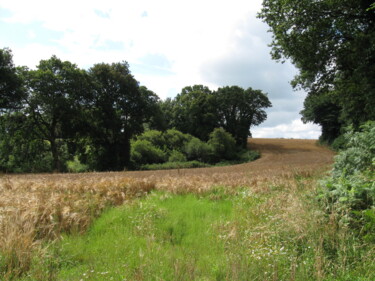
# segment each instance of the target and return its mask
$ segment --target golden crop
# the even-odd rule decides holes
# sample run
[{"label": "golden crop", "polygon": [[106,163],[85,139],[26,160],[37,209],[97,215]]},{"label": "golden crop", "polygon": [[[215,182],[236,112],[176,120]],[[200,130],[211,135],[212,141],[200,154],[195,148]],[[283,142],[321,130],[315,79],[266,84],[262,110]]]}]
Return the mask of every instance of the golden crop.
[{"label": "golden crop", "polygon": [[[261,152],[261,158],[254,162],[231,166],[207,168],[156,171],[118,172],[74,174],[43,174],[21,175],[2,175],[0,179],[0,252],[14,260],[7,261],[8,272],[20,271],[25,272],[30,264],[30,257],[32,252],[41,251],[40,242],[46,239],[58,239],[62,233],[83,232],[90,224],[106,207],[119,205],[135,197],[141,196],[154,189],[165,190],[176,193],[192,192],[197,193],[204,192],[213,187],[220,186],[230,189],[239,186],[249,188],[254,192],[268,192],[271,186],[280,185],[287,185],[294,189],[296,174],[305,177],[325,170],[332,163],[333,153],[326,148],[316,145],[316,140],[272,139],[251,139],[249,146]],[[291,204],[290,208],[300,208]]]}]

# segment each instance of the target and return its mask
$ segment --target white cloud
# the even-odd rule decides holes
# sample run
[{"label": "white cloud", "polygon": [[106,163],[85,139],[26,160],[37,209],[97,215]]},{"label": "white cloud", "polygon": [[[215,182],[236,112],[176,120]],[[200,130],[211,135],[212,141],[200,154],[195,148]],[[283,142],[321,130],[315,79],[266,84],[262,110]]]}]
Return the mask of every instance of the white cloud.
[{"label": "white cloud", "polygon": [[[158,0],[105,0],[78,1],[74,0],[59,1],[43,0],[0,0],[0,8],[7,11],[0,19],[0,28],[5,28],[13,24],[24,25],[28,35],[23,44],[12,41],[2,43],[13,50],[15,63],[33,68],[42,59],[46,59],[53,54],[64,60],[68,60],[84,68],[90,68],[94,63],[128,61],[136,79],[163,98],[176,94],[185,86],[196,84],[204,84],[213,89],[227,85],[250,86],[268,93],[274,108],[268,112],[269,121],[264,124],[269,127],[259,128],[263,134],[286,136],[290,134],[290,128],[302,125],[289,121],[296,119],[301,108],[301,97],[294,96],[288,83],[295,73],[295,69],[289,64],[280,65],[272,61],[269,54],[270,35],[266,31],[268,27],[255,17],[260,8],[262,0],[236,0],[228,1],[206,0]],[[34,39],[44,30],[56,33],[47,45]],[[305,127],[307,134],[316,135],[316,127]],[[154,59],[155,55],[164,58],[167,64],[161,60],[158,66]],[[30,29],[30,25],[37,23],[41,30]],[[107,47],[115,42],[117,47],[113,49]],[[163,75],[155,73],[158,69],[163,70]],[[279,124],[285,122],[286,130]],[[276,125],[275,132],[270,129]],[[301,132],[293,132],[302,135]]]},{"label": "white cloud", "polygon": [[252,136],[255,138],[278,138],[282,137],[285,138],[308,139],[318,139],[321,133],[321,127],[310,123],[304,124],[301,120],[297,119],[289,123],[282,124],[274,127],[260,127],[252,129]]}]

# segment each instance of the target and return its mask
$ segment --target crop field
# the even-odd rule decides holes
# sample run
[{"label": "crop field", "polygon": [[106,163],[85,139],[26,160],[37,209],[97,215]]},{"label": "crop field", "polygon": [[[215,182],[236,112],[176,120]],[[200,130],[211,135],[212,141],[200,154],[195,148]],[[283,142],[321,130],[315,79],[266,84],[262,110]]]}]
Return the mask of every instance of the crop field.
[{"label": "crop field", "polygon": [[[251,256],[258,261],[257,269],[252,267],[253,274],[258,274],[260,280],[278,280],[282,277],[291,280],[312,277],[317,280],[322,280],[330,271],[339,270],[345,273],[346,263],[337,262],[337,266],[324,257],[323,250],[324,235],[336,236],[337,247],[345,247],[345,233],[339,232],[333,224],[328,224],[324,217],[317,208],[306,201],[307,194],[313,193],[316,188],[316,181],[331,168],[334,153],[327,148],[316,145],[316,140],[274,139],[249,139],[250,148],[260,151],[261,158],[253,162],[238,165],[208,168],[153,171],[63,174],[2,175],[0,189],[0,272],[6,281],[22,277],[26,280],[55,280],[61,265],[51,270],[51,261],[47,264],[35,257],[51,258],[50,245],[56,243],[66,236],[82,236],[95,220],[109,208],[115,206],[132,206],[151,192],[154,198],[168,198],[175,196],[176,200],[183,200],[179,196],[195,195],[211,200],[226,198],[223,202],[227,209],[242,210],[237,217],[241,222],[228,216],[225,223],[214,216],[212,220],[217,220],[216,229],[224,240],[222,251],[234,256],[224,272],[208,274],[189,270],[187,265],[180,259],[167,267],[175,268],[175,272],[169,272],[163,280],[169,280],[181,275],[180,280],[206,279],[211,280],[242,280],[251,273],[243,271],[250,266],[240,262]],[[162,273],[141,272],[137,266],[123,280],[127,279],[149,280]],[[283,250],[290,251],[291,257],[278,263],[269,259],[269,252]],[[233,196],[233,202],[241,193],[256,201],[241,201],[240,207],[229,207],[225,204],[232,204],[229,196]],[[311,255],[303,258],[300,250],[292,248],[305,247],[311,250]],[[91,267],[86,267],[82,273],[74,273],[78,281],[87,275]],[[289,247],[283,239],[293,239],[293,247]],[[202,204],[188,198],[186,204]],[[309,264],[309,269],[302,270],[302,264]],[[215,266],[221,267],[224,260],[220,260]],[[71,277],[60,277],[64,280],[76,280]],[[232,246],[228,248],[225,244],[230,242]],[[99,277],[86,280],[101,280]],[[315,234],[319,230],[325,235]],[[251,252],[243,251],[243,247],[247,248]],[[249,203],[248,212],[244,209]],[[286,268],[280,269],[281,263]]]}]

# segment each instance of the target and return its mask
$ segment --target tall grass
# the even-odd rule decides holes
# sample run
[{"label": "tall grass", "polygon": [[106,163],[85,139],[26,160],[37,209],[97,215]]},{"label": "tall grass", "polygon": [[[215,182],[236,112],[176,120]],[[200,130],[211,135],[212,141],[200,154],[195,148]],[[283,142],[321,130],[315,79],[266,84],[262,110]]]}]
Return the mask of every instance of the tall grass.
[{"label": "tall grass", "polygon": [[155,188],[154,183],[141,180],[128,179],[95,181],[88,178],[65,179],[60,181],[46,181],[42,179],[38,182],[13,180],[4,176],[1,181],[0,214],[0,276],[6,280],[17,279],[29,271],[36,257],[39,257],[45,253],[45,241],[53,241],[60,238],[63,233],[83,233],[92,222],[96,218],[101,214],[103,210],[110,206],[120,205],[127,200],[141,196]]},{"label": "tall grass", "polygon": [[203,192],[189,193],[173,193],[166,191],[153,192],[145,198],[135,200],[118,208],[109,210],[95,222],[86,235],[69,235],[56,245],[57,250],[51,254],[51,260],[58,260],[55,278],[59,280],[308,280],[375,280],[375,246],[360,240],[333,215],[328,216],[323,212],[315,200],[316,178],[311,175],[296,174],[293,178],[256,189],[245,187],[230,188],[223,186],[214,186]]}]

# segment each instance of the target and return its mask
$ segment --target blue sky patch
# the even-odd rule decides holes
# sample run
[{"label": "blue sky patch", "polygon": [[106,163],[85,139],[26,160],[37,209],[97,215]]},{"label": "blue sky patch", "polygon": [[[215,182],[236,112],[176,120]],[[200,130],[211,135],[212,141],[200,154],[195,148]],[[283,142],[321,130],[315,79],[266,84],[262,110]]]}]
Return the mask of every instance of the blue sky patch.
[{"label": "blue sky patch", "polygon": [[0,42],[7,42],[8,47],[17,46],[24,46],[34,43],[46,45],[59,45],[56,41],[60,39],[64,33],[55,31],[49,30],[43,27],[41,23],[37,23],[37,22],[29,24],[0,22],[0,30],[3,30],[0,34]]}]

